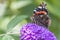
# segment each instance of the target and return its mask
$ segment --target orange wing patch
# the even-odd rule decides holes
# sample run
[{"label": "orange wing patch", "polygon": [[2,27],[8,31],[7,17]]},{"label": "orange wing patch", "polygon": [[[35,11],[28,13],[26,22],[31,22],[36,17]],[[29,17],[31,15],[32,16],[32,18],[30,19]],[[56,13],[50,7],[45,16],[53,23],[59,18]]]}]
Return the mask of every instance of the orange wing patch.
[{"label": "orange wing patch", "polygon": [[38,12],[37,10],[36,15],[42,14],[46,15],[46,13],[47,12],[43,11]]}]

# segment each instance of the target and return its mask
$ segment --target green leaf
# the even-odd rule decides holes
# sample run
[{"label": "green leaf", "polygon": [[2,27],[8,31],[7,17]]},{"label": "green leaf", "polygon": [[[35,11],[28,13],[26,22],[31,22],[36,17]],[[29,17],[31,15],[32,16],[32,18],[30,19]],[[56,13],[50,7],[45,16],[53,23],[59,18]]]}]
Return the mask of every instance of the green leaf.
[{"label": "green leaf", "polygon": [[22,16],[17,16],[10,21],[7,26],[7,29],[8,31],[12,30],[15,26],[23,20],[29,16],[25,15],[20,15]]},{"label": "green leaf", "polygon": [[0,35],[0,40],[2,40],[2,37]]},{"label": "green leaf", "polygon": [[[19,1],[17,2],[12,2],[11,5],[11,9],[19,9],[20,8],[28,5],[31,4],[32,1]],[[22,4],[23,4],[23,5],[22,6]]]},{"label": "green leaf", "polygon": [[57,7],[52,5],[51,4],[47,2],[48,4],[48,9],[52,14],[53,15],[54,15],[59,18],[60,18],[60,12],[59,14],[60,10],[58,7],[57,5]]},{"label": "green leaf", "polygon": [[5,35],[2,39],[3,40],[14,40],[14,38],[13,37],[9,35]]},{"label": "green leaf", "polygon": [[14,35],[10,35],[16,40],[20,40],[20,36],[16,35],[12,34]]}]

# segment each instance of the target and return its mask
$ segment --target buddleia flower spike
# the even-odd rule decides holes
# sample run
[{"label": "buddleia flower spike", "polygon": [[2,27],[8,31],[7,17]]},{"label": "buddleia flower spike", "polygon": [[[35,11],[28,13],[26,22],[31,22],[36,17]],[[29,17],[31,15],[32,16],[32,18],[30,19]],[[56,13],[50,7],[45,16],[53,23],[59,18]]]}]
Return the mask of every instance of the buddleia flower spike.
[{"label": "buddleia flower spike", "polygon": [[29,24],[25,24],[20,31],[20,40],[57,40],[54,34],[46,28],[42,26],[39,26],[33,23],[27,23]]}]

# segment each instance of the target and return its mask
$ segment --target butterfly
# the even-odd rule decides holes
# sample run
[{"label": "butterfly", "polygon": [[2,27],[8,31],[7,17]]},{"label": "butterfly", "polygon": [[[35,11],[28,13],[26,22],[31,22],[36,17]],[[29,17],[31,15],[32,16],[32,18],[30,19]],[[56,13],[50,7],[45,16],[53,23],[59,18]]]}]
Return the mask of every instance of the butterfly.
[{"label": "butterfly", "polygon": [[37,8],[35,8],[33,12],[35,13],[31,16],[31,18],[32,22],[39,25],[45,26],[47,29],[48,27],[51,23],[51,20],[48,14],[48,11],[46,7],[46,3],[42,2]]}]

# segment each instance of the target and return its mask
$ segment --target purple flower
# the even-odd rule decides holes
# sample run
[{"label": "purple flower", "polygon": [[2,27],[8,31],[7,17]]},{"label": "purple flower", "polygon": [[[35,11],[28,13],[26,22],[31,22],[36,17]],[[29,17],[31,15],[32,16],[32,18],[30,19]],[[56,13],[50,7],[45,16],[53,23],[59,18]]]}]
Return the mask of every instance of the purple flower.
[{"label": "purple flower", "polygon": [[38,25],[31,23],[27,23],[29,24],[24,25],[20,31],[20,40],[56,40],[56,39],[55,35],[46,28],[42,26],[38,26]]}]

